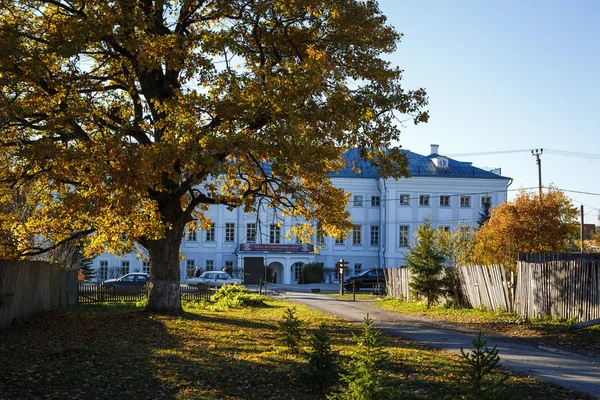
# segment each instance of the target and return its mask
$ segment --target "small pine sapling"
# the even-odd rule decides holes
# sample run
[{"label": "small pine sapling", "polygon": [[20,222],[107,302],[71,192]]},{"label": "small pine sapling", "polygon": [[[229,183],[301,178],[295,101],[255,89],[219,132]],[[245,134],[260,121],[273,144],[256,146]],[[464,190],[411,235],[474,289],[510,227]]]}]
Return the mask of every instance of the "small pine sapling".
[{"label": "small pine sapling", "polygon": [[309,349],[307,356],[308,360],[308,364],[303,377],[306,383],[310,386],[313,391],[320,393],[325,393],[329,387],[333,384],[337,377],[338,368],[337,361],[337,354],[332,351],[332,342],[329,329],[326,324],[322,323],[317,329],[313,331],[310,338]]},{"label": "small pine sapling", "polygon": [[388,377],[389,373],[390,359],[382,344],[381,332],[373,327],[373,322],[367,314],[363,321],[363,331],[360,336],[354,335],[354,339],[357,345],[357,350],[352,356],[350,362],[345,367],[344,372],[340,374],[340,379],[346,386],[336,393],[328,396],[328,400],[375,400],[394,399],[399,397],[398,390],[391,385]]},{"label": "small pine sapling", "polygon": [[474,400],[493,399],[498,399],[504,389],[504,383],[509,376],[493,380],[488,377],[494,369],[500,368],[500,359],[499,352],[496,345],[491,349],[486,346],[487,341],[482,339],[480,331],[477,338],[472,341],[474,349],[470,351],[466,352],[461,348],[462,368],[466,375],[469,385],[470,398]]},{"label": "small pine sapling", "polygon": [[299,353],[299,345],[302,338],[302,321],[300,321],[296,315],[296,309],[295,308],[287,308],[280,323],[281,340],[288,348],[291,353]]}]

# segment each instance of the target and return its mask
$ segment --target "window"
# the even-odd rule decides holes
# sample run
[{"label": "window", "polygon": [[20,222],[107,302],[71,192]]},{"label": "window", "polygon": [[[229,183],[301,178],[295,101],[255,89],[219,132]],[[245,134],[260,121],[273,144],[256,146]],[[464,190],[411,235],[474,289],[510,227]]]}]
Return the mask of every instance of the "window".
[{"label": "window", "polygon": [[186,238],[187,241],[197,241],[196,223],[194,221],[194,228],[189,230],[188,231]]},{"label": "window", "polygon": [[370,229],[370,245],[373,246],[378,246],[379,244],[379,226],[375,225],[372,225]]},{"label": "window", "polygon": [[471,205],[471,197],[469,196],[461,196],[460,199],[460,207],[470,207]]},{"label": "window", "polygon": [[325,233],[323,229],[322,228],[321,224],[318,224],[317,227],[317,233],[316,231],[317,239],[317,244],[320,245],[324,245],[325,243]]},{"label": "window", "polygon": [[269,243],[271,243],[275,244],[280,243],[281,239],[281,228],[276,224],[271,224],[270,226],[269,239]]},{"label": "window", "polygon": [[[298,233],[294,233],[294,239],[296,244],[300,244],[302,243],[301,238],[299,234],[299,231],[295,231]],[[301,227],[298,224],[295,228],[297,229]]]},{"label": "window", "polygon": [[404,206],[409,205],[410,203],[410,196],[407,194],[400,194],[399,199],[399,205]]},{"label": "window", "polygon": [[209,242],[214,242],[215,240],[215,224],[213,223],[211,223],[209,228],[206,232],[206,241]]},{"label": "window", "polygon": [[353,206],[356,207],[362,207],[363,205],[363,196],[361,195],[355,195],[353,199]]},{"label": "window", "polygon": [[371,207],[379,207],[380,205],[380,196],[371,196]]},{"label": "window", "polygon": [[233,261],[231,260],[226,260],[225,263],[224,267],[226,272],[232,276],[233,276]]},{"label": "window", "polygon": [[419,198],[419,205],[422,206],[429,206],[429,202],[430,196],[428,195],[420,195]]},{"label": "window", "polygon": [[206,271],[213,271],[214,269],[214,260],[206,260]]},{"label": "window", "polygon": [[492,204],[492,200],[490,196],[482,196],[481,201],[481,203],[482,207],[486,205],[487,203],[490,207]]},{"label": "window", "polygon": [[443,195],[439,197],[439,206],[442,207],[449,207],[450,205],[450,196],[446,195]]},{"label": "window", "polygon": [[251,243],[257,242],[256,241],[257,230],[256,227],[256,223],[248,223],[246,227],[246,242]]},{"label": "window", "polygon": [[235,223],[226,223],[225,226],[225,242],[234,242],[235,240]]},{"label": "window", "polygon": [[343,238],[336,238],[335,240],[335,244],[337,245],[344,244],[345,242],[345,237],[341,237]]},{"label": "window", "polygon": [[450,232],[450,227],[448,226],[439,226],[438,230],[445,232]]},{"label": "window", "polygon": [[190,278],[194,276],[195,264],[195,260],[186,260],[186,264],[187,278]]},{"label": "window", "polygon": [[130,262],[128,261],[121,261],[121,275],[124,275],[129,273],[130,271]]},{"label": "window", "polygon": [[145,273],[150,273],[150,262],[148,261],[144,261],[142,264],[142,272]]},{"label": "window", "polygon": [[354,266],[354,275],[359,275],[361,273],[362,267],[362,263],[355,263]]},{"label": "window", "polygon": [[101,260],[99,263],[99,274],[98,278],[103,281],[107,279],[108,279],[108,261],[104,260]]},{"label": "window", "polygon": [[292,266],[293,277],[294,281],[299,281],[301,280],[302,272],[304,265],[303,263],[297,262],[298,263],[294,263]]},{"label": "window", "polygon": [[353,225],[352,232],[352,244],[355,245],[360,245],[362,244],[361,239],[361,233],[362,233],[360,225]]},{"label": "window", "polygon": [[409,226],[405,225],[401,225],[400,227],[399,225],[399,245],[400,247],[404,247],[408,246],[409,230]]}]

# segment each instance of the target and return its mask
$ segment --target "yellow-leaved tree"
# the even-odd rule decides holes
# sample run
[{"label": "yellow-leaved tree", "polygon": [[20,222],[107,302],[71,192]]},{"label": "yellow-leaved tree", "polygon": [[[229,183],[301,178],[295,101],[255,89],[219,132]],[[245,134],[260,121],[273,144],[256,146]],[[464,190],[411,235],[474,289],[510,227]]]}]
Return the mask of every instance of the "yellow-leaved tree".
[{"label": "yellow-leaved tree", "polygon": [[540,198],[539,194],[521,190],[513,200],[494,207],[491,211],[490,219],[475,234],[476,243],[473,258],[478,262],[489,264],[503,264],[509,266],[515,265],[519,252],[559,252],[568,247],[568,240],[576,227],[577,210],[563,192],[550,186]]},{"label": "yellow-leaved tree", "polygon": [[343,166],[342,155],[350,146],[359,148],[362,156],[381,169],[382,176],[408,176],[407,161],[397,149],[383,150],[400,137],[395,120],[404,114],[418,123],[428,120],[426,93],[421,89],[410,91],[401,88],[401,72],[381,56],[394,51],[401,35],[387,24],[375,1],[345,0],[248,1],[244,0],[46,0],[7,0],[0,9],[0,144],[3,154],[0,170],[3,196],[27,183],[29,189],[27,218],[6,218],[14,253],[25,258],[75,238],[86,238],[88,256],[107,249],[117,252],[129,251],[139,243],[150,254],[151,290],[147,309],[154,311],[179,310],[179,248],[186,226],[197,220],[201,227],[208,223],[202,214],[211,203],[253,210],[259,201],[266,201],[286,215],[319,222],[329,234],[338,234],[349,227],[345,193],[331,185],[329,174]]}]

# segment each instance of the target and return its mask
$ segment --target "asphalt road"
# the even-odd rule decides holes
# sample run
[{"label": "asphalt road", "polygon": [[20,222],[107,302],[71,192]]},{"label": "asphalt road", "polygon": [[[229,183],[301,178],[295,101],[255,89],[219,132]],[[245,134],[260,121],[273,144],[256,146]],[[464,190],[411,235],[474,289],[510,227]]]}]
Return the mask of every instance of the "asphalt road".
[{"label": "asphalt road", "polygon": [[[374,325],[389,334],[403,337],[420,342],[430,347],[460,353],[460,348],[471,349],[473,338],[477,335],[476,331],[451,327],[441,322],[422,317],[396,313],[375,307],[368,301],[353,301],[342,300],[318,294],[295,292],[286,292],[282,296],[294,301],[305,304],[312,308],[355,323],[361,323],[367,314],[374,320]],[[600,357],[588,357],[555,349],[538,347],[525,343],[516,339],[491,337],[485,336],[489,348],[497,345],[503,368],[566,388],[593,397],[600,398]]]}]

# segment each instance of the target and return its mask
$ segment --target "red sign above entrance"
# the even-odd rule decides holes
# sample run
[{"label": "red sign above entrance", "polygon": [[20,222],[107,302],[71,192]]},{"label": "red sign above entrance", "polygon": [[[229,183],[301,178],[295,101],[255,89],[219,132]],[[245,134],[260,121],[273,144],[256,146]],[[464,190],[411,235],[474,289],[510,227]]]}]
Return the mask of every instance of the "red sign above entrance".
[{"label": "red sign above entrance", "polygon": [[277,252],[281,253],[285,252],[306,253],[310,253],[314,252],[314,246],[311,244],[254,244],[249,243],[245,244],[240,244],[240,251],[247,252]]}]

